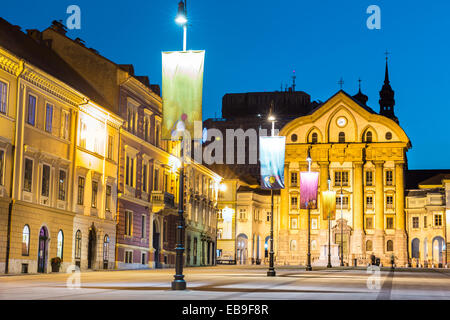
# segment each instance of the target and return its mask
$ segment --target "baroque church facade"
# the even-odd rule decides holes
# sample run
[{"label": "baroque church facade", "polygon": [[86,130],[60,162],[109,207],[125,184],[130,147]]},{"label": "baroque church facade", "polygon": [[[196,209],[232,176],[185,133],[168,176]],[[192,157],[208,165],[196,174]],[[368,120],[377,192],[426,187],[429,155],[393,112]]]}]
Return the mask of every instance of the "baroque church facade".
[{"label": "baroque church facade", "polygon": [[286,136],[285,175],[286,188],[281,191],[281,203],[279,242],[277,262],[281,264],[306,264],[308,226],[308,217],[307,210],[300,209],[300,172],[308,170],[307,156],[312,158],[311,171],[319,172],[318,208],[311,210],[311,254],[313,265],[325,260],[328,248],[328,221],[323,219],[321,192],[329,188],[337,193],[336,220],[330,221],[331,238],[333,259],[338,261],[342,250],[346,263],[368,264],[373,254],[383,265],[390,264],[393,255],[397,265],[405,266],[408,262],[404,202],[404,179],[407,162],[406,152],[412,147],[408,137],[399,125],[394,113],[394,93],[389,84],[387,64],[385,82],[380,93],[380,114],[376,113],[366,105],[367,98],[360,92],[353,97],[341,91],[307,115],[291,121],[281,130],[280,135]]},{"label": "baroque church facade", "polygon": [[[336,207],[336,220],[330,220],[332,265],[337,266],[342,251],[345,264],[365,265],[377,257],[383,265],[390,264],[393,257],[397,266],[408,265],[408,245],[404,203],[405,199],[405,176],[407,169],[407,151],[412,147],[408,136],[400,126],[394,111],[395,101],[389,78],[388,65],[386,60],[385,80],[380,93],[380,111],[376,112],[366,104],[369,99],[360,91],[353,97],[341,90],[326,102],[294,101],[293,106],[277,108],[278,103],[271,103],[277,116],[277,126],[280,130],[279,135],[286,136],[285,171],[285,188],[275,198],[275,219],[274,247],[277,265],[306,265],[308,249],[308,211],[300,208],[300,172],[308,170],[307,156],[312,158],[311,170],[319,172],[318,206],[310,212],[311,255],[312,265],[326,265],[328,251],[328,221],[323,219],[321,193],[329,188],[337,192]],[[262,254],[254,253],[253,247],[261,248],[267,246],[266,234],[260,236],[261,243],[255,240],[253,228],[246,230],[239,214],[245,204],[238,201],[240,192],[237,188],[233,209],[235,213],[231,222],[235,234],[230,236],[228,241],[218,241],[218,247],[232,257],[233,251],[230,244],[234,242],[236,260],[249,263]],[[225,95],[222,111],[226,119],[207,119],[204,125],[209,128],[235,127],[246,128],[249,122],[236,114],[224,103],[231,98]],[[268,104],[267,111],[263,108],[255,109],[252,121],[260,117],[262,121],[254,128],[267,126]],[[253,172],[247,172],[243,165],[232,170],[237,174],[232,178],[240,177],[244,180],[257,175]],[[291,90],[284,92],[276,92],[273,96],[284,95],[284,101],[306,93]],[[239,257],[241,239],[247,239],[249,257]],[[251,104],[251,96],[231,96],[243,103]],[[257,214],[257,210],[251,206],[247,210],[251,220],[253,214]],[[229,206],[227,202],[219,197],[219,208]],[[258,191],[257,183],[253,183],[254,193]],[[214,168],[221,173],[220,165]],[[219,223],[218,230],[225,227]],[[266,201],[270,204],[270,198],[266,197]]]}]

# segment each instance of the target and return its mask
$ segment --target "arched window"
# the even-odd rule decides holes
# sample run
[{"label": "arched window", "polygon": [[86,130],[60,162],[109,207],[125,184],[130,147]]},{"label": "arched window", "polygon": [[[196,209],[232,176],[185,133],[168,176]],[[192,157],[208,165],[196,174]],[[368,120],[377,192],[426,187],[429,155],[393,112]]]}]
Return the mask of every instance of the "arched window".
[{"label": "arched window", "polygon": [[373,245],[371,240],[367,240],[366,243],[366,251],[372,251],[373,249]]},{"label": "arched window", "polygon": [[104,261],[108,261],[109,254],[109,247],[110,239],[108,235],[107,234],[104,236],[103,251],[103,259]]},{"label": "arched window", "polygon": [[311,139],[311,143],[316,144],[318,141],[318,135],[315,131],[313,134],[312,132]]},{"label": "arched window", "polygon": [[63,257],[63,252],[64,238],[63,231],[61,230],[59,230],[57,238],[57,257],[59,257],[62,261]]},{"label": "arched window", "polygon": [[30,230],[28,225],[25,225],[23,229],[22,244],[22,255],[27,256],[29,255],[29,251],[30,235]]},{"label": "arched window", "polygon": [[372,142],[372,133],[373,132],[369,131],[366,133],[366,137],[365,142],[370,143]]},{"label": "arched window", "polygon": [[339,143],[345,143],[345,133],[343,132],[339,132]]},{"label": "arched window", "polygon": [[388,240],[386,246],[386,251],[391,252],[393,251],[393,242],[392,240]]},{"label": "arched window", "polygon": [[76,259],[80,259],[81,257],[81,251],[82,239],[82,235],[80,230],[79,229],[76,233],[75,240],[75,257]]},{"label": "arched window", "polygon": [[412,240],[412,258],[414,258],[419,259],[420,255],[420,240],[417,238],[416,238]]}]

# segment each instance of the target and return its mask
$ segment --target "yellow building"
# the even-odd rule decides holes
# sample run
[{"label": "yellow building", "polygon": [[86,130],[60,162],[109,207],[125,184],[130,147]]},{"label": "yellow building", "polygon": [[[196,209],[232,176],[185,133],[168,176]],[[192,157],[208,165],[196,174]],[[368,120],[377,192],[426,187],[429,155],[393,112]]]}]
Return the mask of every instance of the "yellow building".
[{"label": "yellow building", "polygon": [[[307,158],[309,153],[312,159],[311,170],[319,172],[319,192],[328,189],[328,179],[331,178],[331,189],[338,193],[336,220],[331,222],[332,243],[337,249],[340,245],[341,227],[343,232],[343,252],[345,262],[352,264],[355,258],[358,264],[367,264],[372,254],[379,258],[384,265],[390,263],[391,254],[395,255],[397,265],[405,265],[407,261],[407,251],[404,204],[404,173],[407,162],[406,152],[411,146],[409,139],[397,122],[393,112],[393,91],[390,87],[386,68],[386,78],[381,95],[384,99],[392,98],[384,106],[381,100],[383,115],[378,114],[364,104],[367,100],[358,96],[352,97],[341,91],[312,111],[309,115],[298,118],[285,125],[279,134],[287,137],[286,144],[285,173],[286,188],[281,191],[281,205],[279,238],[277,264],[305,264],[307,255],[307,211],[300,209],[300,172],[308,170]],[[313,265],[318,263],[326,253],[328,241],[328,226],[321,214],[322,203],[319,195],[318,208],[311,210],[311,250]],[[383,89],[392,91],[392,96],[383,96]],[[336,259],[338,253],[331,251]]]},{"label": "yellow building", "polygon": [[[75,234],[74,223],[92,226],[93,220],[98,230],[107,230],[111,237],[107,248],[108,254],[114,261],[115,229],[114,222],[115,202],[115,192],[105,195],[108,184],[114,190],[117,177],[117,166],[105,160],[107,135],[117,135],[121,119],[111,115],[90,99],[97,96],[96,92],[42,42],[37,33],[30,29],[27,35],[4,20],[0,20],[0,90],[1,94],[0,127],[0,156],[2,166],[0,219],[4,224],[6,230],[2,230],[1,263],[7,273],[51,272],[51,259],[59,257],[62,261],[61,272],[76,263],[78,250],[85,261],[96,255],[91,262],[101,260],[103,246],[89,242],[87,227],[79,243]],[[82,185],[79,179],[85,179]],[[110,203],[110,214],[107,209]]]},{"label": "yellow building", "polygon": [[405,206],[407,221],[408,241],[408,251],[412,267],[447,267],[449,252],[447,248],[449,227],[447,211],[449,205],[448,196],[450,193],[450,172],[444,173],[443,170],[410,170],[407,175],[414,176],[423,176],[422,181],[408,189],[406,195],[406,206]]}]

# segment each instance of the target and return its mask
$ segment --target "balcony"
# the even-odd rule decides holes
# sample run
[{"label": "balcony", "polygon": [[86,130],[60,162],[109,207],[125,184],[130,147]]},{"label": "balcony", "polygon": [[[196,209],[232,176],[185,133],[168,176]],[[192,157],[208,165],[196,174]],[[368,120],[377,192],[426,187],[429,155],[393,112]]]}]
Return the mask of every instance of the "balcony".
[{"label": "balcony", "polygon": [[152,191],[151,194],[151,202],[153,206],[153,212],[157,212],[161,210],[168,209],[176,209],[174,200],[174,196],[173,194],[162,191]]}]

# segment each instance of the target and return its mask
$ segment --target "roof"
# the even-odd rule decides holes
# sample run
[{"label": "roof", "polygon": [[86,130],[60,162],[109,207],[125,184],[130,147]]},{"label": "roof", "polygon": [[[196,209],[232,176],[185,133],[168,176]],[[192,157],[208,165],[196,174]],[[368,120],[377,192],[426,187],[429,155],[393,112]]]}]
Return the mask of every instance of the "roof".
[{"label": "roof", "polygon": [[0,46],[7,50],[18,57],[23,59],[28,63],[42,70],[70,86],[81,93],[87,96],[98,104],[104,107],[108,106],[101,94],[96,91],[86,80],[73,69],[53,51],[49,47],[45,41],[40,41],[38,30],[29,30],[29,34],[34,33],[35,36],[33,37],[21,31],[20,27],[13,25],[0,17]]},{"label": "roof", "polygon": [[446,179],[450,178],[450,169],[433,169],[431,170],[407,170],[405,174],[405,185],[406,189],[418,189],[420,185],[439,185],[442,183],[442,179]]},{"label": "roof", "polygon": [[361,102],[354,97],[350,95],[343,90],[339,90],[339,91],[324,102],[318,105],[307,114],[307,115],[311,115],[312,114],[320,108],[330,100],[340,93],[342,93],[348,97],[361,107],[367,111],[372,114],[379,114],[373,110],[373,109],[366,105],[361,103]]},{"label": "roof", "polygon": [[426,197],[428,193],[429,195],[430,193],[439,194],[444,194],[444,188],[434,188],[430,189],[415,189],[407,191],[406,196],[411,197]]},{"label": "roof", "polygon": [[[238,188],[238,192],[253,192],[259,195],[264,195],[266,196],[271,195],[271,190],[258,188],[253,188],[246,186],[241,186]],[[280,194],[280,190],[273,190],[275,196]]]}]

